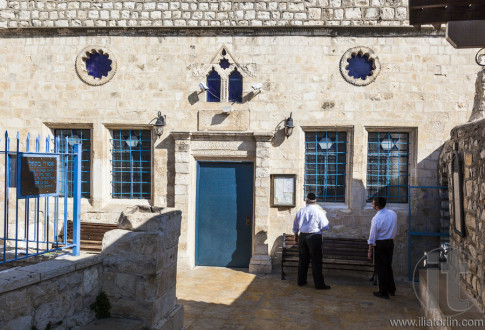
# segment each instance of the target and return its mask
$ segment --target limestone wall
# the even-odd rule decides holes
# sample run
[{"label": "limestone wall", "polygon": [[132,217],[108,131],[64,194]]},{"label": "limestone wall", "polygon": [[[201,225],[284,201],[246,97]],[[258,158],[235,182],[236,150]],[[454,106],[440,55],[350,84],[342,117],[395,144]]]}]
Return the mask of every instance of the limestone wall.
[{"label": "limestone wall", "polygon": [[[176,143],[171,132],[233,132],[244,135],[259,132],[274,136],[268,144],[270,150],[261,155],[247,154],[245,159],[267,169],[255,172],[262,176],[254,205],[259,214],[261,227],[254,228],[255,233],[264,232],[261,245],[252,249],[262,254],[265,245],[269,255],[275,256],[283,232],[290,232],[292,220],[298,208],[303,205],[304,143],[305,130],[346,130],[349,136],[345,202],[322,205],[328,210],[333,236],[367,237],[373,211],[365,199],[367,164],[367,133],[374,130],[403,130],[410,133],[410,183],[414,185],[437,185],[437,160],[442,145],[453,127],[468,120],[473,102],[473,86],[478,68],[474,61],[474,50],[454,50],[440,34],[399,29],[390,30],[374,29],[321,29],[289,30],[247,33],[238,31],[217,35],[186,30],[177,33],[158,31],[119,32],[106,33],[99,31],[79,33],[67,30],[65,35],[44,34],[41,30],[29,35],[12,34],[0,38],[0,128],[15,132],[48,135],[57,127],[90,128],[92,141],[91,198],[82,200],[82,221],[114,222],[125,207],[136,204],[174,206],[184,210],[179,255],[184,267],[193,267],[195,220],[195,166],[197,159],[238,160],[242,151],[234,143],[217,147],[228,149],[190,155],[176,169]],[[110,131],[115,128],[152,128],[149,124],[159,110],[166,118],[165,131],[159,139],[153,134],[152,191],[151,200],[120,200],[111,197]],[[243,76],[243,104],[209,103],[198,87],[216,62],[223,46],[228,50]],[[106,47],[117,63],[117,70],[110,81],[100,86],[89,86],[79,78],[74,65],[77,57],[86,47]],[[357,46],[369,47],[380,60],[381,70],[373,83],[360,87],[348,83],[341,74],[340,63],[345,51]],[[297,174],[296,208],[269,208],[269,174]],[[398,211],[400,228],[396,264],[403,274],[407,269],[407,203],[389,206]],[[282,124],[291,112],[296,126],[292,136],[285,138]],[[251,85],[259,81],[264,86],[261,93],[253,94]],[[234,112],[221,116],[223,106],[232,106]]]},{"label": "limestone wall", "polygon": [[387,26],[407,25],[407,0],[300,0],[290,1],[284,0],[218,1],[214,0],[198,1],[194,0],[178,1],[152,1],[110,0],[106,1],[52,0],[31,1],[15,0],[0,0],[0,28],[79,27],[207,27],[308,26],[372,26],[376,25]]},{"label": "limestone wall", "polygon": [[183,325],[183,307],[177,304],[176,291],[177,258],[178,244],[180,234],[181,212],[170,210],[158,210],[152,213],[149,208],[141,209],[137,207],[130,211],[125,211],[120,220],[119,228],[106,233],[103,240],[103,274],[103,287],[112,305],[112,313],[123,317],[141,319],[147,328],[156,329],[181,329]]},{"label": "limestone wall", "polygon": [[[452,247],[460,249],[463,260],[468,268],[461,280],[467,291],[477,300],[481,309],[485,309],[484,273],[485,261],[485,208],[484,204],[485,184],[485,120],[478,121],[459,126],[452,130],[450,140],[446,143],[440,158],[440,172],[442,179],[448,183],[450,198],[450,243]],[[452,178],[451,165],[455,150],[457,151],[463,162],[463,202],[465,222],[464,237],[460,236],[455,230],[456,226],[454,219],[455,210],[453,201],[455,188]]]},{"label": "limestone wall", "polygon": [[95,300],[101,289],[102,260],[97,256],[85,255],[81,257],[65,257],[61,260],[57,259],[44,262],[29,266],[0,272],[0,300],[2,307],[0,314],[0,324],[2,329],[31,329],[34,325],[38,329],[45,329],[49,324],[53,327],[61,326],[68,328],[83,325],[95,319],[95,313],[90,310],[90,306]]}]

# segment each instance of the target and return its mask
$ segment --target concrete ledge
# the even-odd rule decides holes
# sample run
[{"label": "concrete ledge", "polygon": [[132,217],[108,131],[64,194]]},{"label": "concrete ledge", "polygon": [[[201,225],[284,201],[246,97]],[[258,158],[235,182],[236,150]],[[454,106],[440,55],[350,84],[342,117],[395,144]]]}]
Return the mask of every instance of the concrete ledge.
[{"label": "concrete ledge", "polygon": [[31,271],[26,271],[21,268],[11,269],[0,272],[0,294],[3,293],[15,290],[19,288],[34,284],[40,282],[41,278],[40,273]]},{"label": "concrete ledge", "polygon": [[84,254],[78,257],[70,256],[62,256],[58,258],[46,261],[20,268],[17,268],[0,272],[0,293],[8,292],[59,276],[92,266],[93,265],[101,263],[103,261],[96,255]]}]

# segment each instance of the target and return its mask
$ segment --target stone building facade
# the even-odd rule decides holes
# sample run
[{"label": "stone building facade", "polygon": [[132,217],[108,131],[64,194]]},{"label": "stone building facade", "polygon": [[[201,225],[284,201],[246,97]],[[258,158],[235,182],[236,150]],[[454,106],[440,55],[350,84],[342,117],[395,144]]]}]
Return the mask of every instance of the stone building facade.
[{"label": "stone building facade", "polygon": [[[476,70],[473,50],[456,50],[445,41],[443,32],[424,27],[420,32],[407,24],[406,1],[315,1],[0,1],[0,98],[1,128],[12,132],[52,135],[61,130],[84,130],[90,144],[87,186],[90,194],[82,200],[82,221],[114,222],[125,207],[137,204],[174,207],[183,211],[182,231],[179,246],[179,267],[197,266],[198,165],[202,162],[246,162],[253,166],[252,207],[249,216],[251,257],[249,267],[252,272],[268,272],[276,262],[282,234],[290,232],[293,218],[298,208],[304,205],[305,190],[320,189],[320,200],[330,219],[331,229],[326,235],[345,237],[367,237],[373,212],[368,199],[372,178],[369,148],[376,145],[379,153],[394,152],[402,138],[405,157],[401,184],[438,185],[437,162],[441,148],[453,127],[468,120],[473,103]],[[141,181],[150,188],[139,198],[119,198],[113,192],[116,133],[129,130],[149,131],[149,178]],[[335,145],[342,146],[337,175],[329,169],[317,174],[339,182],[338,194],[333,189],[334,199],[328,198],[326,182],[309,185],[311,162],[305,146],[313,140],[321,157],[335,156]],[[407,194],[399,190],[396,202],[389,205],[399,214],[399,235],[396,246],[396,271],[403,275],[407,270]],[[271,177],[274,173],[296,175],[295,206],[271,207]],[[108,56],[112,66],[99,79],[86,72],[86,59],[95,54],[100,58]],[[209,95],[198,86],[206,82],[213,69],[221,78],[221,102],[208,102]],[[226,64],[231,72],[238,71],[242,85],[240,101],[231,102],[231,78],[224,68]],[[371,69],[364,78],[349,75],[348,60],[363,59]],[[159,110],[165,118],[164,132],[159,138],[151,129]],[[285,137],[284,123],[291,113],[295,127],[292,136]],[[383,175],[390,178],[390,166]],[[260,82],[261,90],[252,90]]]}]

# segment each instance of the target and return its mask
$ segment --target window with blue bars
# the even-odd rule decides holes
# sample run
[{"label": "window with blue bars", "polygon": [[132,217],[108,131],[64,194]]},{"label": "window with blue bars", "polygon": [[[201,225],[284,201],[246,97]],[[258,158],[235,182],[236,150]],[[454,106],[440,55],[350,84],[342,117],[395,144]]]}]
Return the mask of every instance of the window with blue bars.
[{"label": "window with blue bars", "polygon": [[329,131],[327,132],[305,132],[305,163],[304,184],[305,196],[310,192],[316,193],[317,202],[345,202],[345,190],[347,155],[347,132],[335,132]]},{"label": "window with blue bars", "polygon": [[368,137],[367,177],[367,201],[370,203],[373,197],[382,197],[386,198],[387,202],[396,203],[408,203],[409,153],[409,133],[397,132],[369,132]]},{"label": "window with blue bars", "polygon": [[[66,137],[67,139],[67,148],[69,153],[74,153],[74,144],[82,143],[81,181],[81,197],[86,198],[90,198],[90,179],[91,157],[91,129],[54,129],[54,147],[58,137],[59,139],[59,143],[58,148],[59,152],[66,152]],[[67,187],[67,197],[73,197],[74,179],[74,158],[69,155],[68,160]],[[65,167],[61,165],[60,182],[60,195],[65,197],[65,181],[66,183]]]},{"label": "window with blue bars", "polygon": [[151,199],[151,130],[113,130],[111,142],[112,166],[112,198],[121,199]]}]

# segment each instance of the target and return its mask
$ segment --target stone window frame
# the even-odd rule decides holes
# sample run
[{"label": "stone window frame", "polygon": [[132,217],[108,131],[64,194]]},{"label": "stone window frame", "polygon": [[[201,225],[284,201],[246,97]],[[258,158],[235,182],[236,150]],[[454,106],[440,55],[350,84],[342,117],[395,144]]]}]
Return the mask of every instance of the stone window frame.
[{"label": "stone window frame", "polygon": [[[44,122],[45,127],[47,127],[47,131],[43,131],[45,132],[54,139],[55,137],[55,130],[60,129],[81,129],[90,131],[91,146],[90,155],[90,167],[89,171],[90,193],[90,197],[83,197],[81,194],[81,206],[87,207],[87,205],[92,203],[93,199],[93,190],[95,187],[93,183],[93,175],[94,158],[93,160],[94,152],[93,144],[94,142],[94,129],[92,123],[70,123],[48,122]],[[72,197],[68,197],[68,200],[72,202]],[[54,148],[53,144],[50,148]]]},{"label": "stone window frame", "polygon": [[300,172],[300,180],[297,184],[299,189],[301,189],[302,198],[305,199],[304,190],[305,159],[305,134],[308,132],[344,132],[347,134],[346,141],[347,145],[346,164],[345,191],[344,202],[317,202],[321,205],[327,207],[348,208],[352,202],[352,189],[351,185],[352,181],[353,166],[354,148],[354,125],[343,125],[341,126],[301,126],[302,136],[301,150],[303,150],[303,157],[301,161]]},{"label": "stone window frame", "polygon": [[[110,128],[108,133],[109,160],[110,165],[109,168],[109,183],[110,187],[109,196],[112,201],[126,200],[137,201],[144,201],[142,200],[151,201],[153,198],[153,192],[154,170],[153,163],[154,153],[153,132],[152,128],[145,125],[138,126],[137,124],[133,126],[115,127]],[[114,138],[113,132],[118,131],[124,131],[122,130],[137,131],[147,131],[149,135],[150,139],[150,177],[150,182],[149,196],[148,198],[138,197],[123,197],[117,198],[113,197],[113,152],[114,150],[112,142]],[[133,185],[132,181],[128,182],[124,182]],[[143,195],[144,191],[139,194]]]},{"label": "stone window frame", "polygon": [[[418,144],[417,138],[418,136],[418,127],[414,126],[365,126],[365,137],[364,135],[365,148],[363,148],[362,163],[363,174],[362,180],[364,187],[364,193],[367,193],[367,171],[368,149],[368,132],[379,132],[383,133],[388,132],[404,132],[409,134],[408,157],[408,171],[409,175],[408,182],[408,186],[418,186],[417,174]],[[407,210],[409,203],[409,197],[407,203],[387,203],[393,206],[394,209],[398,209]],[[372,209],[372,203],[365,201],[365,208]]]},{"label": "stone window frame", "polygon": [[[102,46],[93,45],[84,48],[78,55],[75,62],[75,66],[76,72],[79,78],[85,83],[91,86],[99,86],[105,84],[113,78],[117,70],[117,60],[115,54],[107,48]],[[108,73],[108,75],[100,78],[96,78],[89,75],[86,69],[86,65],[84,60],[88,53],[93,53],[94,51],[103,53],[107,55],[112,61],[111,65],[111,69]]]},{"label": "stone window frame", "polygon": [[[229,78],[232,73],[236,70],[241,74],[244,87],[244,81],[247,76],[246,70],[237,62],[229,51],[226,46],[222,46],[216,54],[211,60],[210,64],[205,65],[204,72],[204,82],[207,83],[207,78],[210,73],[213,69],[219,74],[221,80],[220,93],[220,102],[211,102],[207,101],[207,96],[205,102],[208,103],[222,103],[241,104],[229,100]],[[224,59],[228,60],[229,63],[229,67],[225,69],[221,67],[219,63]],[[240,103],[244,103],[244,88],[243,86],[242,95],[243,101]],[[222,51],[226,51],[226,55],[222,55]]]},{"label": "stone window frame", "polygon": [[[358,87],[366,86],[370,84],[375,81],[381,70],[381,66],[380,61],[376,54],[371,48],[363,46],[358,46],[349,49],[342,55],[339,66],[341,75],[347,82],[355,86],[360,86]],[[347,68],[348,64],[347,60],[353,55],[359,53],[370,56],[368,58],[373,60],[375,68],[372,72],[372,75],[368,77],[364,80],[359,78],[355,78],[349,75]]]},{"label": "stone window frame", "polygon": [[[107,157],[103,157],[101,169],[102,173],[102,191],[98,199],[106,205],[114,205],[118,206],[122,205],[127,207],[137,205],[151,205],[156,198],[154,189],[155,167],[155,159],[154,155],[156,150],[155,147],[156,136],[153,130],[153,126],[144,124],[105,123],[102,123],[102,153]],[[112,131],[115,130],[151,130],[151,146],[150,150],[151,154],[151,182],[150,199],[124,199],[112,198],[112,188],[111,183],[112,175],[111,173],[112,167],[111,163],[112,159],[111,147]]]}]

